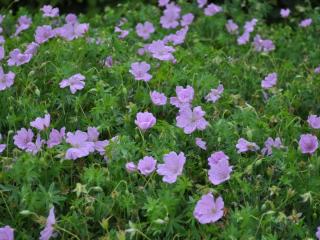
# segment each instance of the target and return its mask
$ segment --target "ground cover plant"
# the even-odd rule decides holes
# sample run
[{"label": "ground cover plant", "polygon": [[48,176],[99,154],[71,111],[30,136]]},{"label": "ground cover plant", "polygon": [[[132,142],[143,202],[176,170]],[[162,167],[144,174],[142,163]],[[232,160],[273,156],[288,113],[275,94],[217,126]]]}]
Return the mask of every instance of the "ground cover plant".
[{"label": "ground cover plant", "polygon": [[82,14],[62,13],[54,6],[46,5],[32,13],[21,7],[17,13],[2,9],[0,19],[0,134],[0,239],[237,239],[320,239],[320,164],[318,145],[320,114],[318,90],[320,86],[320,8],[313,8],[306,2],[291,9],[280,9],[278,23],[267,24],[265,16],[272,11],[271,6],[264,2],[229,1],[219,4],[204,0],[171,2],[160,0],[149,4],[137,1],[132,1],[103,9],[103,13],[88,17]]}]

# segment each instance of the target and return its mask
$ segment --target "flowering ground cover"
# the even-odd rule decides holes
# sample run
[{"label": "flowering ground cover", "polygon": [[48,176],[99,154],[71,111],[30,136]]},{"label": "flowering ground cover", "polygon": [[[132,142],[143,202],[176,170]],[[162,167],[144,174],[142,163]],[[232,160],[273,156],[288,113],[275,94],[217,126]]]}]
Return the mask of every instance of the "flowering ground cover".
[{"label": "flowering ground cover", "polygon": [[46,5],[32,13],[23,8],[14,14],[6,9],[1,10],[0,23],[0,134],[0,240],[23,239],[260,239],[320,239],[320,162],[318,146],[320,123],[319,93],[320,79],[320,9],[305,4],[278,12],[279,22],[268,24],[265,17],[272,9],[268,4],[256,2],[244,9],[240,0],[218,5],[205,0],[172,2],[160,0],[149,4],[137,1],[130,1],[112,8],[106,7],[103,13],[90,17],[82,14],[62,13],[54,6]]}]

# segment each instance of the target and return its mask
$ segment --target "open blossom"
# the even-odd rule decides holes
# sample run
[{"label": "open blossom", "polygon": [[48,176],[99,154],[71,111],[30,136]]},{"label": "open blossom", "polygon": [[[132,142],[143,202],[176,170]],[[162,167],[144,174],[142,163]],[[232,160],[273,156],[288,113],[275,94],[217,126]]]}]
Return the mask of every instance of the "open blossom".
[{"label": "open blossom", "polygon": [[316,236],[318,240],[320,240],[320,226],[318,226],[317,229]]},{"label": "open blossom", "polygon": [[184,43],[186,35],[189,29],[188,26],[186,26],[179,30],[175,33],[174,34],[170,34],[164,37],[163,41],[166,45],[169,41],[170,42],[174,45],[178,45]]},{"label": "open blossom", "polygon": [[284,18],[288,18],[288,17],[290,14],[290,9],[281,9],[280,12],[281,17]]},{"label": "open blossom", "polygon": [[173,55],[172,54],[175,50],[173,47],[165,45],[164,41],[158,40],[157,41],[153,41],[150,45],[149,43],[147,50],[151,53],[152,57],[158,59],[162,61],[171,61],[175,59]]},{"label": "open blossom", "polygon": [[225,26],[227,30],[230,34],[237,34],[238,32],[238,28],[239,28],[237,24],[231,19],[229,19],[225,25]]},{"label": "open blossom", "polygon": [[212,16],[220,12],[222,12],[222,8],[219,6],[215,4],[212,3],[208,5],[204,10],[205,15],[208,16]]},{"label": "open blossom", "polygon": [[153,24],[147,21],[148,22],[146,22],[142,24],[143,23],[138,23],[136,27],[136,31],[138,36],[139,36],[145,40],[149,39],[151,34],[155,31]]},{"label": "open blossom", "polygon": [[104,66],[108,68],[111,68],[113,65],[113,60],[112,56],[107,56],[104,61]]},{"label": "open blossom", "polygon": [[167,101],[167,97],[162,93],[156,91],[152,91],[150,94],[151,99],[153,104],[160,106],[165,105]]},{"label": "open blossom", "polygon": [[236,143],[236,148],[239,150],[236,152],[241,153],[251,151],[255,151],[259,150],[259,146],[255,143],[254,142],[250,142],[243,138],[241,138],[238,141],[237,145]]},{"label": "open blossom", "polygon": [[129,34],[129,31],[127,30],[122,30],[120,27],[116,26],[114,31],[117,33],[119,33],[118,38],[123,39]]},{"label": "open blossom", "polygon": [[200,148],[204,150],[208,149],[207,148],[206,145],[207,143],[200,138],[196,138],[195,141],[196,145]]},{"label": "open blossom", "polygon": [[313,19],[310,18],[302,20],[299,24],[300,27],[305,28],[311,25],[312,24],[312,20]]},{"label": "open blossom", "polygon": [[176,182],[177,178],[177,177],[181,175],[183,171],[183,169],[186,159],[183,152],[182,152],[178,154],[175,152],[171,152],[169,153],[164,155],[163,160],[164,158],[164,164],[158,164],[158,166],[157,173],[163,177],[162,181],[168,183],[172,183]]},{"label": "open blossom", "polygon": [[2,60],[5,56],[5,52],[4,47],[0,45],[0,60]]},{"label": "open blossom", "polygon": [[150,64],[149,64],[145,62],[135,62],[131,64],[131,68],[129,71],[135,78],[135,80],[141,80],[147,82],[151,80],[152,79],[152,75],[147,72],[150,70]]},{"label": "open blossom", "polygon": [[199,8],[203,8],[207,3],[207,0],[197,0],[197,3]]},{"label": "open blossom", "polygon": [[151,173],[155,171],[156,167],[156,161],[153,157],[147,156],[140,160],[139,160],[137,168],[140,172],[142,174],[146,176],[150,175]]},{"label": "open blossom", "polygon": [[143,131],[145,131],[150,128],[154,126],[156,122],[156,118],[154,117],[152,113],[146,112],[139,112],[136,117],[135,124]]},{"label": "open blossom", "polygon": [[230,179],[230,174],[232,171],[232,166],[229,165],[229,157],[222,152],[217,152],[212,154],[208,160],[210,167],[210,169],[208,173],[210,182],[215,185],[218,185]]},{"label": "open blossom", "polygon": [[19,148],[22,150],[24,150],[28,148],[28,143],[32,143],[32,138],[33,140],[34,135],[31,129],[27,129],[23,128],[19,130],[18,130],[16,134],[15,134],[13,138],[14,140],[14,144]]},{"label": "open blossom", "polygon": [[173,3],[171,3],[166,5],[166,10],[165,8],[163,16],[161,16],[160,21],[162,27],[166,29],[175,28],[179,25],[179,21],[181,8],[177,5]]},{"label": "open blossom", "polygon": [[311,154],[315,152],[317,150],[318,146],[318,141],[317,137],[311,134],[302,134],[300,137],[299,144],[301,152],[306,154],[307,153]]},{"label": "open blossom", "polygon": [[214,223],[223,217],[224,213],[224,203],[222,197],[219,197],[215,199],[211,192],[207,194],[202,196],[200,200],[197,203],[194,210],[193,214],[196,219],[202,224]]},{"label": "open blossom", "polygon": [[94,146],[95,147],[93,142],[89,141],[87,133],[78,130],[74,133],[68,132],[67,135],[66,142],[70,144],[72,147],[68,149],[65,155],[65,158],[74,160],[78,158],[85,157],[95,150]]},{"label": "open blossom", "polygon": [[3,240],[14,240],[14,229],[7,225],[8,226],[1,227],[0,230],[0,239]]},{"label": "open blossom", "polygon": [[6,144],[0,144],[0,154],[5,150],[6,146]]},{"label": "open blossom", "polygon": [[6,74],[4,72],[2,67],[0,65],[0,91],[4,90],[12,86],[14,82],[15,74],[12,72],[11,71]]},{"label": "open blossom", "polygon": [[229,157],[222,151],[217,151],[219,152],[214,152],[208,159],[208,163],[210,167],[215,166],[219,161],[224,160],[229,160]]},{"label": "open blossom", "polygon": [[261,84],[262,88],[267,89],[271,88],[276,85],[277,81],[277,73],[271,73],[267,75],[264,80],[262,80]]},{"label": "open blossom", "polygon": [[105,147],[109,145],[109,141],[107,140],[105,140],[99,141],[99,135],[100,135],[97,129],[98,128],[92,127],[88,127],[87,131],[88,137],[88,141],[92,142],[94,143],[94,147],[97,152],[99,152],[100,155],[104,155],[105,153]]},{"label": "open blossom", "polygon": [[282,143],[280,138],[278,137],[274,139],[271,138],[271,137],[267,137],[269,138],[265,141],[264,146],[264,147],[261,151],[263,155],[271,155],[272,153],[272,148],[274,148],[279,149],[283,147]]},{"label": "open blossom", "polygon": [[31,26],[32,22],[31,18],[30,18],[26,16],[21,16],[20,18],[19,16],[18,22],[16,26],[16,31],[14,35],[15,36],[19,35],[21,32],[26,30]]},{"label": "open blossom", "polygon": [[275,48],[274,44],[273,44],[272,40],[266,39],[266,40],[261,38],[259,34],[255,36],[253,43],[254,46],[256,51],[259,52],[269,52],[274,50]]},{"label": "open blossom", "polygon": [[55,146],[60,144],[65,137],[65,127],[61,128],[59,132],[57,129],[52,129],[49,135],[49,138],[46,143],[47,143],[47,147],[50,148],[54,147]]},{"label": "open blossom", "polygon": [[9,54],[8,65],[11,66],[19,66],[28,63],[32,59],[33,55],[25,52],[26,53],[20,53],[22,52],[18,49],[13,49]]},{"label": "open blossom", "polygon": [[251,33],[252,32],[253,32],[258,21],[256,18],[251,19],[253,20],[247,21],[246,21],[244,26],[245,32]]},{"label": "open blossom", "polygon": [[89,24],[87,23],[78,23],[77,21],[73,23],[68,23],[64,25],[53,30],[56,36],[58,36],[68,41],[72,41],[73,40],[84,36],[84,34],[88,32],[89,28]]},{"label": "open blossom", "polygon": [[66,79],[63,79],[59,84],[60,88],[62,88],[69,87],[72,94],[76,93],[79,90],[83,89],[85,85],[84,79],[85,81],[85,76],[82,76],[84,75],[78,73]]},{"label": "open blossom", "polygon": [[188,26],[192,23],[194,19],[194,15],[192,13],[188,13],[184,15],[183,14],[181,21],[181,26],[183,27]]},{"label": "open blossom", "polygon": [[223,85],[221,84],[215,89],[211,89],[210,93],[206,96],[206,99],[209,103],[210,101],[214,103],[220,98],[222,93],[223,93],[224,89]]},{"label": "open blossom", "polygon": [[158,4],[160,7],[165,6],[169,3],[169,0],[158,0]]},{"label": "open blossom", "polygon": [[239,45],[243,45],[249,42],[250,38],[250,33],[246,31],[244,33],[237,38],[237,44]]},{"label": "open blossom", "polygon": [[194,97],[194,88],[188,85],[185,89],[181,86],[177,86],[176,89],[176,97],[171,97],[170,100],[170,104],[176,106],[177,108],[190,107],[191,107],[191,103]]},{"label": "open blossom", "polygon": [[30,122],[30,126],[31,126],[41,131],[49,127],[50,123],[50,114],[45,114],[45,118],[37,117],[34,121]]},{"label": "open blossom", "polygon": [[33,154],[34,155],[35,155],[40,151],[42,146],[44,142],[45,141],[41,139],[40,134],[38,134],[35,142],[29,142],[27,145],[27,149],[26,147],[25,151]]},{"label": "open blossom", "polygon": [[37,27],[35,34],[35,41],[39,44],[41,44],[48,41],[49,39],[54,37],[55,36],[55,32],[53,30],[51,26],[47,25],[45,25]]},{"label": "open blossom", "polygon": [[54,8],[50,5],[45,5],[40,9],[43,13],[43,16],[46,17],[55,17],[59,16],[59,10],[58,8]]},{"label": "open blossom", "polygon": [[192,109],[188,107],[182,108],[179,110],[179,114],[176,118],[177,124],[178,127],[183,128],[185,134],[190,134],[196,130],[204,130],[208,125],[208,123],[204,118],[205,113],[199,105],[198,107],[195,107],[192,111]]},{"label": "open blossom", "polygon": [[42,240],[48,240],[53,236],[54,232],[54,226],[56,223],[56,221],[54,212],[54,208],[53,206],[50,210],[48,217],[46,221],[46,225],[44,229],[41,231],[39,239]]},{"label": "open blossom", "polygon": [[309,116],[307,121],[310,127],[316,129],[320,129],[320,116],[315,115],[311,115]]},{"label": "open blossom", "polygon": [[32,43],[28,44],[24,53],[24,54],[28,54],[35,55],[39,46],[40,45],[34,42],[30,42]]},{"label": "open blossom", "polygon": [[137,167],[135,163],[131,162],[127,162],[129,163],[126,163],[125,167],[127,171],[127,172],[131,173],[137,171]]}]

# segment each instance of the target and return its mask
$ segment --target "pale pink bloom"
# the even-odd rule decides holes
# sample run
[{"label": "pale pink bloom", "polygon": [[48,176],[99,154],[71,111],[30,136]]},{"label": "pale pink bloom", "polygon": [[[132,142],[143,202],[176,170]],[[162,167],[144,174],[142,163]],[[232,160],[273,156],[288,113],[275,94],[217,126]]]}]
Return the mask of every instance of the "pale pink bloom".
[{"label": "pale pink bloom", "polygon": [[37,117],[34,121],[30,122],[30,126],[31,126],[41,131],[49,127],[50,123],[50,114],[45,114],[45,118]]},{"label": "pale pink bloom", "polygon": [[176,97],[171,97],[170,100],[170,104],[176,106],[177,108],[190,107],[191,107],[191,103],[194,97],[194,88],[188,85],[185,89],[181,86],[177,86],[176,89]]},{"label": "pale pink bloom", "polygon": [[212,16],[220,12],[222,12],[222,8],[219,6],[215,4],[212,3],[208,5],[204,10],[205,15],[208,16]]},{"label": "pale pink bloom", "polygon": [[153,157],[147,156],[143,157],[145,158],[139,160],[137,168],[140,172],[142,174],[146,176],[150,175],[151,173],[155,171],[157,162],[156,161]]},{"label": "pale pink bloom", "polygon": [[224,89],[223,85],[222,84],[218,84],[220,85],[215,89],[211,89],[210,93],[206,96],[206,97],[207,102],[211,102],[210,101],[214,103],[220,98],[222,93],[223,93]]},{"label": "pale pink bloom", "polygon": [[50,148],[54,147],[55,146],[60,144],[65,137],[65,127],[64,127],[59,130],[61,131],[55,130],[57,129],[52,129],[50,133],[49,138],[47,142],[47,147]]},{"label": "pale pink bloom", "polygon": [[177,126],[183,129],[185,134],[190,134],[196,130],[203,130],[208,126],[208,122],[206,121],[204,117],[205,113],[199,105],[198,107],[196,107],[192,110],[191,108],[187,107],[182,108],[179,110],[179,114],[176,118],[177,124]]},{"label": "pale pink bloom", "polygon": [[52,27],[48,25],[45,25],[37,27],[35,34],[35,41],[39,44],[41,44],[48,41],[51,38],[55,37],[55,32],[52,28]]},{"label": "pale pink bloom", "polygon": [[67,79],[63,79],[59,84],[60,88],[62,88],[69,87],[72,94],[76,93],[79,90],[83,89],[85,85],[85,81],[84,83],[85,77],[81,74],[75,74]]},{"label": "pale pink bloom", "polygon": [[4,72],[2,67],[0,65],[0,91],[2,91],[12,86],[14,82],[15,76],[16,75],[12,72],[11,71],[6,74]]},{"label": "pale pink bloom", "polygon": [[145,40],[149,39],[151,34],[155,31],[153,24],[147,21],[148,22],[146,22],[142,24],[143,23],[138,23],[136,27],[136,31],[137,35]]},{"label": "pale pink bloom", "polygon": [[227,30],[230,34],[237,34],[238,32],[238,28],[239,28],[237,24],[231,19],[229,19],[225,25],[225,26]]},{"label": "pale pink bloom", "polygon": [[158,106],[160,106],[165,105],[167,101],[167,97],[162,93],[155,91],[154,91],[150,93],[150,96],[153,103],[154,104]]},{"label": "pale pink bloom", "polygon": [[136,172],[137,171],[137,167],[135,163],[131,162],[127,162],[129,163],[126,163],[125,167],[128,173],[129,171],[129,173]]},{"label": "pale pink bloom", "polygon": [[59,10],[58,8],[54,8],[50,5],[45,5],[40,9],[43,13],[43,16],[46,17],[55,17],[59,16]]},{"label": "pale pink bloom", "polygon": [[281,9],[280,12],[281,17],[284,18],[288,18],[288,17],[290,14],[290,9]]},{"label": "pale pink bloom", "polygon": [[164,155],[163,160],[164,158],[164,164],[158,164],[158,166],[157,173],[163,177],[162,181],[168,183],[172,183],[176,182],[177,178],[177,177],[181,175],[183,171],[183,169],[186,159],[183,152],[182,152],[178,154],[174,152],[170,152],[169,154]]}]

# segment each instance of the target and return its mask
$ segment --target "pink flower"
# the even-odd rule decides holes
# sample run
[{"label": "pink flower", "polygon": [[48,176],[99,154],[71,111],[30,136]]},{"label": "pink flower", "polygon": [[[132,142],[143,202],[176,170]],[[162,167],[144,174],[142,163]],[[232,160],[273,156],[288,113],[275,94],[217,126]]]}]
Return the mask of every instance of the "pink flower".
[{"label": "pink flower", "polygon": [[137,168],[140,172],[142,174],[146,176],[150,175],[151,173],[155,171],[156,167],[156,161],[153,157],[147,156],[142,159],[139,160]]},{"label": "pink flower", "polygon": [[317,150],[318,146],[318,141],[317,137],[311,134],[302,134],[300,137],[299,143],[300,149],[302,153],[307,154],[307,153],[312,154]]},{"label": "pink flower", "polygon": [[243,138],[240,138],[238,141],[237,145],[236,143],[236,148],[239,150],[236,152],[241,153],[249,151],[255,151],[259,150],[259,146],[255,143],[254,142],[250,142]]},{"label": "pink flower", "polygon": [[210,101],[214,103],[220,98],[222,93],[223,93],[224,89],[223,85],[222,84],[218,84],[220,85],[215,89],[211,89],[210,93],[206,96],[206,97],[207,102],[211,102]]},{"label": "pink flower", "polygon": [[229,165],[229,160],[228,162],[229,157],[222,152],[217,152],[212,154],[210,158],[208,158],[209,166],[210,164],[210,169],[208,173],[210,182],[215,185],[218,185],[230,179],[230,174],[232,171],[232,166]]},{"label": "pink flower", "polygon": [[311,115],[309,116],[307,121],[310,127],[316,129],[320,129],[320,115],[319,117],[316,115]]},{"label": "pink flower", "polygon": [[177,86],[176,89],[176,97],[171,97],[170,100],[170,104],[176,106],[177,108],[190,107],[191,107],[191,103],[194,97],[194,88],[188,85],[185,89],[181,86]]},{"label": "pink flower", "polygon": [[166,5],[166,9],[164,11],[164,15],[160,17],[160,22],[163,28],[168,29],[172,28],[176,28],[179,24],[179,21],[181,8],[173,3],[169,3],[171,4]]},{"label": "pink flower", "polygon": [[312,24],[312,20],[313,19],[310,18],[302,20],[299,24],[300,27],[305,28],[311,25]]},{"label": "pink flower", "polygon": [[250,37],[250,33],[246,31],[245,31],[242,35],[237,38],[237,44],[240,45],[244,45],[249,42]]},{"label": "pink flower", "polygon": [[290,9],[281,9],[280,12],[281,17],[284,18],[288,18],[288,17],[290,14]]},{"label": "pink flower", "polygon": [[49,138],[47,142],[47,147],[50,148],[54,147],[55,146],[60,144],[65,137],[65,127],[64,127],[59,130],[61,131],[55,130],[57,129],[52,129],[50,133]]},{"label": "pink flower", "polygon": [[32,23],[32,22],[31,18],[30,18],[26,16],[20,16],[18,20],[18,24],[16,26],[16,31],[14,35],[15,36],[19,35],[21,32],[28,29]]},{"label": "pink flower", "polygon": [[135,163],[131,162],[127,162],[129,163],[126,163],[125,167],[127,171],[127,172],[131,173],[137,171],[137,167]]},{"label": "pink flower", "polygon": [[43,141],[38,133],[35,143],[31,142],[27,143],[27,147],[26,150],[25,148],[26,152],[33,153],[31,154],[35,155],[40,151],[42,146],[44,142],[44,139]]},{"label": "pink flower", "polygon": [[194,210],[193,214],[196,219],[202,224],[214,223],[223,217],[224,213],[224,203],[222,197],[218,197],[216,200],[213,196],[211,192],[207,194],[202,196],[200,200],[197,203]]},{"label": "pink flower", "polygon": [[39,240],[48,240],[53,236],[54,230],[54,226],[56,223],[54,211],[54,207],[53,206],[50,210],[49,215],[47,219],[45,228],[41,231]]},{"label": "pink flower", "polygon": [[192,23],[194,19],[194,15],[192,13],[188,13],[184,15],[183,14],[181,21],[181,26],[183,27],[188,26]]},{"label": "pink flower", "polygon": [[237,24],[231,19],[229,19],[225,25],[225,26],[227,30],[230,34],[237,34],[238,32],[238,28],[239,28]]},{"label": "pink flower", "polygon": [[267,75],[264,80],[262,80],[261,84],[262,88],[267,89],[271,88],[276,85],[277,81],[277,73],[271,73]]},{"label": "pink flower", "polygon": [[40,9],[43,13],[43,16],[46,17],[55,17],[59,16],[59,10],[58,8],[54,8],[50,5],[45,5]]},{"label": "pink flower", "polygon": [[167,101],[167,97],[162,93],[155,91],[154,91],[150,93],[150,96],[153,103],[154,104],[158,106],[160,106],[165,105]]},{"label": "pink flower", "polygon": [[165,6],[169,3],[169,0],[158,0],[158,4],[160,7]]},{"label": "pink flower", "polygon": [[54,37],[55,36],[55,32],[53,31],[51,26],[47,25],[45,25],[37,27],[35,34],[35,41],[39,44],[41,44],[48,41],[49,39]]},{"label": "pink flower", "polygon": [[150,64],[149,64],[145,62],[135,62],[131,64],[131,68],[129,71],[135,78],[135,80],[141,80],[147,82],[151,80],[152,78],[152,74],[151,76],[148,72],[150,69]]},{"label": "pink flower", "polygon": [[0,91],[2,91],[12,86],[14,82],[15,74],[12,72],[11,71],[6,74],[4,72],[2,67],[0,65]]},{"label": "pink flower", "polygon": [[266,39],[265,40],[260,37],[260,35],[256,35],[253,42],[254,47],[257,52],[269,52],[274,50],[275,48],[274,44],[273,44],[272,40]]},{"label": "pink flower", "polygon": [[107,140],[99,141],[98,139],[100,134],[99,133],[97,129],[98,128],[92,127],[88,127],[87,131],[88,137],[88,141],[92,142],[94,143],[94,147],[97,152],[99,152],[100,155],[104,155],[105,153],[105,147],[109,145],[109,141]]},{"label": "pink flower", "polygon": [[32,140],[34,135],[31,129],[27,129],[23,128],[19,130],[18,130],[16,134],[13,138],[14,140],[14,144],[19,148],[23,150],[27,149],[29,143],[32,143]]},{"label": "pink flower", "polygon": [[244,26],[245,32],[251,33],[252,32],[253,32],[258,21],[256,18],[254,18],[250,21],[246,21]]},{"label": "pink flower", "polygon": [[178,45],[184,43],[186,35],[189,29],[188,26],[185,27],[179,30],[174,34],[170,34],[166,36],[163,40],[163,41],[166,45],[169,41],[170,42],[174,45]]},{"label": "pink flower", "polygon": [[0,154],[5,150],[6,146],[6,144],[0,144]]},{"label": "pink flower", "polygon": [[150,128],[154,126],[156,122],[156,118],[154,117],[152,113],[146,112],[139,112],[136,117],[135,124],[143,131],[145,131]]},{"label": "pink flower", "polygon": [[33,55],[28,53],[20,53],[22,52],[18,49],[13,49],[9,54],[8,65],[11,66],[19,66],[29,62],[31,59]]},{"label": "pink flower", "polygon": [[74,23],[68,23],[64,25],[61,27],[54,29],[55,35],[61,37],[64,39],[68,41],[72,41],[73,40],[81,37],[86,33],[88,32],[89,28],[89,24],[85,23],[81,24],[81,23],[76,22]]},{"label": "pink flower", "polygon": [[85,85],[85,81],[84,83],[85,77],[83,75],[78,73],[72,76],[67,79],[63,79],[59,84],[60,88],[62,88],[69,87],[72,94],[76,93],[79,90],[83,89]]},{"label": "pink flower", "polygon": [[200,138],[196,138],[195,141],[196,145],[200,148],[204,150],[208,149],[207,148],[206,145],[207,143]]},{"label": "pink flower", "polygon": [[68,132],[67,135],[66,142],[70,144],[72,147],[67,150],[65,157],[66,159],[70,159],[74,160],[78,158],[85,157],[95,150],[94,145],[94,143],[89,141],[87,133],[78,130],[74,133]]},{"label": "pink flower", "polygon": [[198,107],[196,107],[192,110],[191,108],[187,107],[185,107],[179,110],[179,114],[176,118],[177,124],[178,127],[183,128],[185,134],[190,134],[196,130],[204,130],[208,125],[208,123],[204,118],[205,113],[199,105]]},{"label": "pink flower", "polygon": [[70,13],[71,14],[67,14],[65,18],[66,23],[73,24],[78,23],[78,20],[77,15]]},{"label": "pink flower", "polygon": [[136,29],[137,35],[145,40],[149,39],[151,34],[155,31],[153,24],[147,21],[147,22],[143,23],[145,24],[139,23],[137,24]]},{"label": "pink flower", "polygon": [[207,0],[197,0],[198,6],[199,8],[203,8],[207,3]]},{"label": "pink flower", "polygon": [[186,159],[183,152],[182,152],[178,154],[174,152],[171,152],[163,156],[164,162],[164,164],[158,164],[158,166],[157,173],[163,177],[162,181],[168,183],[172,183],[176,182],[177,178],[177,177],[181,175],[183,171],[183,169]]},{"label": "pink flower", "polygon": [[44,118],[37,117],[34,121],[30,122],[30,126],[31,126],[41,131],[49,127],[50,123],[50,114],[46,114]]},{"label": "pink flower", "polygon": [[162,61],[170,61],[174,60],[174,56],[172,54],[175,50],[174,48],[170,46],[166,46],[164,42],[160,40],[156,40],[158,41],[154,41],[149,45],[148,46],[148,51],[151,53],[152,57],[158,59]]},{"label": "pink flower", "polygon": [[222,12],[222,8],[219,6],[215,4],[212,3],[208,5],[204,10],[205,15],[208,16],[212,16],[220,12]]},{"label": "pink flower", "polygon": [[3,240],[14,240],[14,229],[7,225],[8,226],[1,227],[0,230],[0,239]]},{"label": "pink flower", "polygon": [[223,151],[220,151],[216,152],[212,154],[211,155],[208,159],[208,163],[210,167],[214,167],[219,161],[229,160],[229,158]]}]

